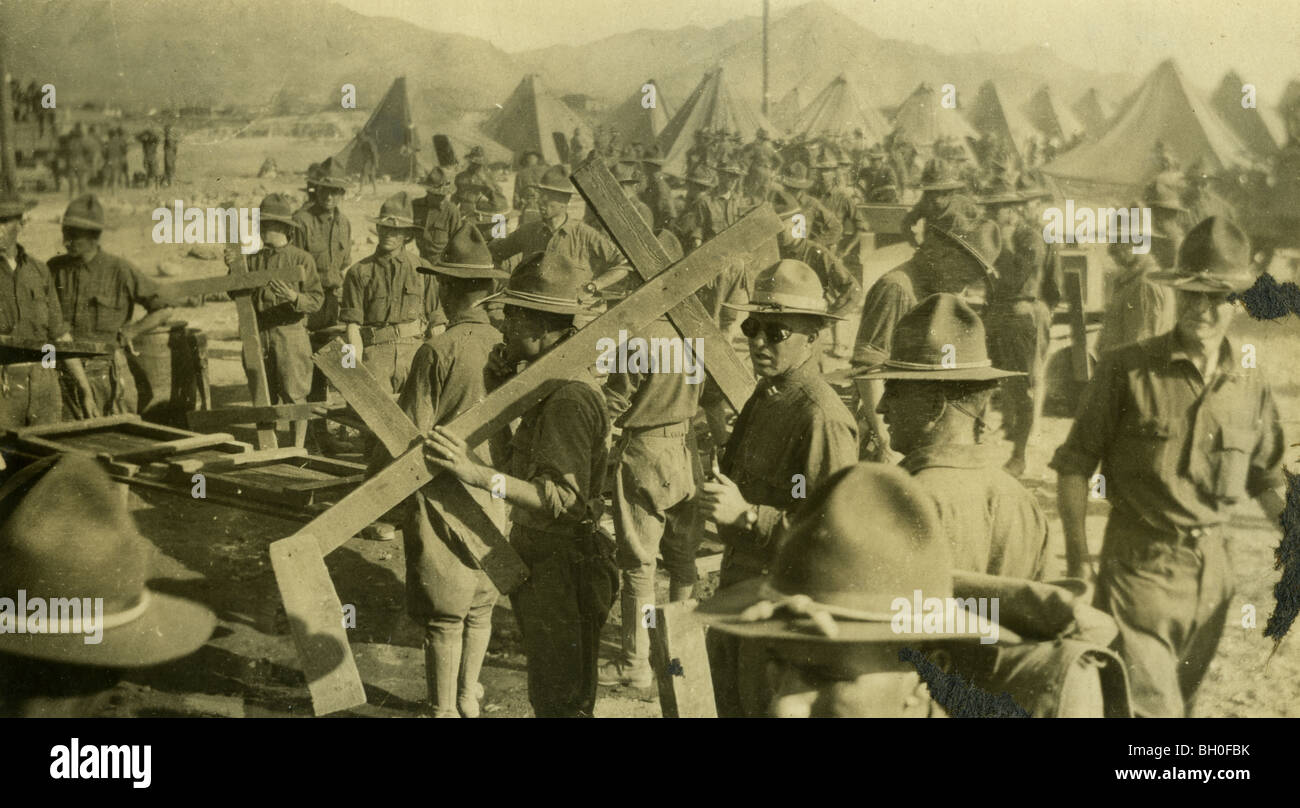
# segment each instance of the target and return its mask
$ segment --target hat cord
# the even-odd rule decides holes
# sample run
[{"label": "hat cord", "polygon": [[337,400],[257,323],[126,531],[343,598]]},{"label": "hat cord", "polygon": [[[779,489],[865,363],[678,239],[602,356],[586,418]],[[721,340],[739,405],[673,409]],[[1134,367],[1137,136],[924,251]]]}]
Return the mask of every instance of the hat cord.
[{"label": "hat cord", "polygon": [[894,618],[888,614],[821,603],[804,594],[785,594],[765,583],[760,588],[760,593],[766,597],[742,611],[737,619],[744,622],[755,622],[771,619],[777,611],[787,611],[799,616],[808,617],[827,638],[835,639],[841,633],[834,618],[839,617],[847,620],[867,622],[889,622]]}]

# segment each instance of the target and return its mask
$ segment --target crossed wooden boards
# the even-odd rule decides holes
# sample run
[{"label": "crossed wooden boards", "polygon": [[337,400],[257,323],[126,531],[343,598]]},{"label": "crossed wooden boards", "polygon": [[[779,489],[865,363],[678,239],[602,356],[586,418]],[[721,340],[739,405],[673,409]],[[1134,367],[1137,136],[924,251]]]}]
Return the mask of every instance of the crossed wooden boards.
[{"label": "crossed wooden boards", "polygon": [[[529,572],[495,524],[458,480],[426,465],[418,431],[363,367],[343,367],[341,342],[336,341],[319,351],[313,360],[396,460],[295,534],[270,545],[270,558],[317,715],[355,707],[367,701],[342,622],[342,607],[322,558],[377,518],[419,490],[464,541],[468,549],[501,592],[510,593],[525,580]],[[596,362],[599,339],[642,330],[665,312],[682,336],[700,337],[716,347],[702,360],[724,395],[738,411],[753,391],[753,378],[693,293],[716,275],[732,255],[748,253],[773,238],[782,225],[769,205],[762,206],[675,264],[627,200],[608,169],[599,161],[587,160],[571,178],[644,281],[642,286],[446,426],[474,447],[543,400],[562,382],[589,372]]]}]

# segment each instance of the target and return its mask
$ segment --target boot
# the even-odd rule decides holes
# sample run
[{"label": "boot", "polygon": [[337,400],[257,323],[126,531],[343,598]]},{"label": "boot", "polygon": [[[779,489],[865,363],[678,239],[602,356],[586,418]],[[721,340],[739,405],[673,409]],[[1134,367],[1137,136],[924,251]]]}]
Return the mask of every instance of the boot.
[{"label": "boot", "polygon": [[457,707],[461,715],[466,718],[477,718],[480,714],[480,703],[484,696],[484,690],[479,680],[483,662],[491,637],[491,623],[492,603],[488,603],[485,608],[478,606],[473,607],[465,619],[464,639],[460,663]]},{"label": "boot", "polygon": [[436,718],[460,717],[456,705],[457,684],[461,653],[461,638],[459,632],[450,632],[431,625],[426,627],[424,647],[428,700]]}]

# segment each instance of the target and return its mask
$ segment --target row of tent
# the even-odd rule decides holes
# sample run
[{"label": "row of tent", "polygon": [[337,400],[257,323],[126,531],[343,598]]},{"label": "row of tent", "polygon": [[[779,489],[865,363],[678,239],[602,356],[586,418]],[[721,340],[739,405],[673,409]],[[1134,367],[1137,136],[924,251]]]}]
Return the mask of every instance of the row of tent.
[{"label": "row of tent", "polygon": [[[1212,171],[1266,161],[1278,145],[1259,109],[1242,106],[1242,80],[1230,72],[1210,99],[1193,91],[1172,59],[1158,65],[1112,115],[1106,115],[1097,91],[1092,88],[1068,108],[1061,106],[1045,84],[1017,108],[1005,104],[993,82],[984,82],[971,102],[960,101],[956,110],[944,107],[940,92],[927,83],[920,84],[886,120],[879,107],[866,103],[843,73],[835,78],[808,104],[799,109],[797,91],[773,105],[771,119],[729,89],[721,68],[710,69],[680,106],[673,108],[652,79],[603,116],[602,125],[617,129],[623,144],[655,145],[664,157],[666,170],[680,174],[699,130],[726,130],[749,142],[761,128],[773,137],[849,135],[860,128],[869,144],[882,142],[893,131],[924,153],[943,140],[969,149],[983,134],[996,135],[1021,155],[1030,137],[1067,143],[1079,135],[1084,141],[1043,167],[1045,173],[1077,192],[1125,193],[1148,182],[1157,171],[1157,145],[1185,166],[1199,161]],[[570,138],[576,130],[589,148],[594,135],[587,121],[544,87],[539,76],[529,73],[481,126],[491,160],[506,152],[537,151],[548,164],[569,162]],[[380,172],[402,177],[409,169],[408,131],[411,118],[404,78],[398,78],[362,130],[373,138],[380,152]],[[1300,82],[1291,82],[1278,109],[1300,101]],[[355,139],[337,156],[347,166],[360,139]],[[473,132],[459,131],[461,141],[473,141]]]}]

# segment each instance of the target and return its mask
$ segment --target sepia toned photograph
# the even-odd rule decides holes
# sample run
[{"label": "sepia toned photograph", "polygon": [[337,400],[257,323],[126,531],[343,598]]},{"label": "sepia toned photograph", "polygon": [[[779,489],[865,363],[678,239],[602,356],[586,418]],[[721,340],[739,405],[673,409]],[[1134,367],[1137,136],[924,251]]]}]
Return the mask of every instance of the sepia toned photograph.
[{"label": "sepia toned photograph", "polygon": [[[1300,654],[1291,635],[1300,600],[1300,76],[1300,7],[1288,2],[849,0],[462,0],[0,0],[0,717],[698,718],[789,717],[1271,718],[1300,716]],[[1251,779],[1247,754],[1216,745],[1182,753],[1133,741],[1132,766],[1166,764],[1165,755],[1217,756],[1219,767],[1172,779]],[[51,751],[50,778],[101,777],[98,750],[75,739]],[[148,756],[120,776],[148,788]]]}]

